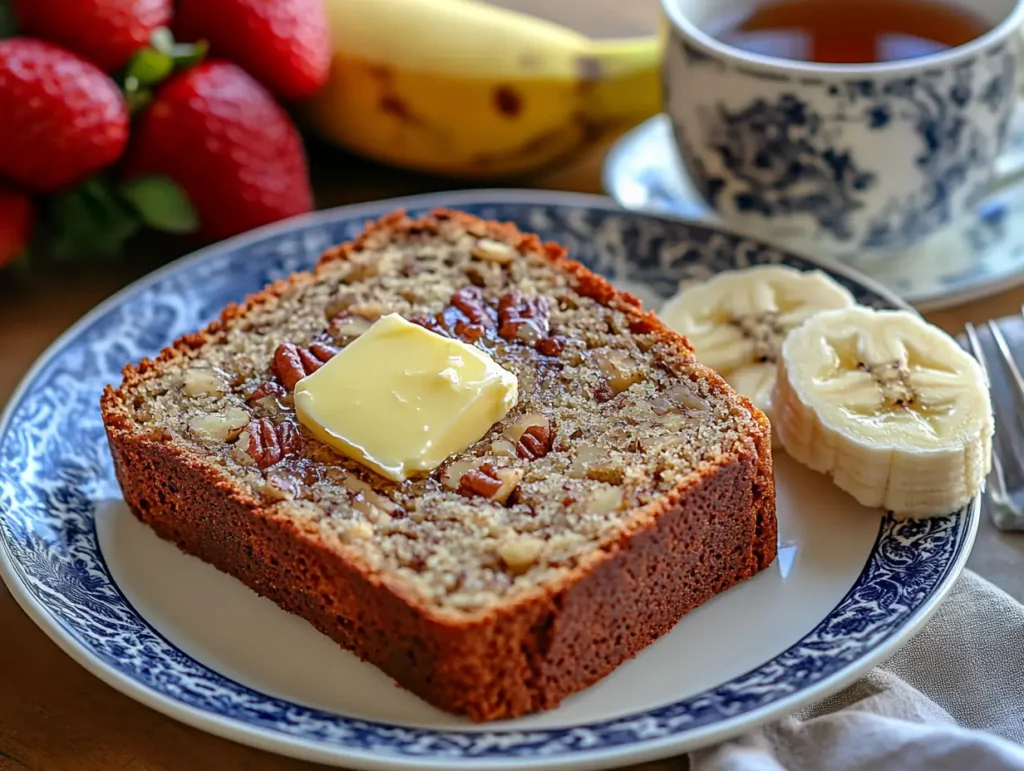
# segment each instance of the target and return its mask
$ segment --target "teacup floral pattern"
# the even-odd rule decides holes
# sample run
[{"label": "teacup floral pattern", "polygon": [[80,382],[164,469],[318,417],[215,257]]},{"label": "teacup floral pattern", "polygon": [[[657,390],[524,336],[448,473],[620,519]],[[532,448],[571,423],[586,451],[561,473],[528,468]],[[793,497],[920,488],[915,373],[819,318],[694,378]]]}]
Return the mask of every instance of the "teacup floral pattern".
[{"label": "teacup floral pattern", "polygon": [[936,65],[922,63],[876,74],[785,72],[785,68],[741,63],[697,46],[676,29],[665,59],[666,106],[687,169],[707,203],[727,220],[758,222],[767,235],[784,237],[787,243],[883,251],[904,249],[951,223],[985,194],[1007,136],[1016,95],[1021,43],[1015,38],[998,41],[971,56]]},{"label": "teacup floral pattern", "polygon": [[[709,140],[724,167],[740,184],[731,194],[737,208],[744,212],[755,212],[769,217],[779,212],[808,214],[816,218],[820,226],[839,239],[848,240],[853,236],[848,216],[863,205],[859,194],[876,184],[876,175],[858,168],[849,150],[839,150],[833,144],[827,122],[795,94],[783,93],[774,103],[760,98],[736,112],[721,106]],[[712,204],[728,185],[724,176],[704,178],[705,192]]]}]

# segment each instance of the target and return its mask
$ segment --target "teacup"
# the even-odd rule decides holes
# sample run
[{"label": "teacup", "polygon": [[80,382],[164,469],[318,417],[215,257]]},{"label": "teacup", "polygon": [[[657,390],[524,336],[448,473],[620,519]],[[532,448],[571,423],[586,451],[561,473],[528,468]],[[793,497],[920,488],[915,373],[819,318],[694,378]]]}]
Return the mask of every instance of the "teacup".
[{"label": "teacup", "polygon": [[825,256],[860,260],[899,252],[946,228],[970,210],[1004,176],[1020,174],[1017,162],[1000,157],[1018,98],[1018,78],[1024,42],[1020,34],[1024,0],[952,0],[988,23],[988,32],[966,44],[927,56],[892,62],[860,64],[823,64],[762,56],[721,43],[703,29],[711,20],[755,6],[762,0],[662,0],[669,31],[663,67],[664,103],[686,171],[710,207],[729,225],[785,246]]}]

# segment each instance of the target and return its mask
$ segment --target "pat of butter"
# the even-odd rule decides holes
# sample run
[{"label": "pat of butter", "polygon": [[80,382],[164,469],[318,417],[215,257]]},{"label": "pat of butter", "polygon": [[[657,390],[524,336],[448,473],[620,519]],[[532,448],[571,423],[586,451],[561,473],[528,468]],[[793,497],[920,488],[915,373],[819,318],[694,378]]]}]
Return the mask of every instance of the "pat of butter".
[{"label": "pat of butter", "polygon": [[296,383],[294,401],[298,419],[321,441],[391,480],[402,481],[415,474],[429,471],[478,440],[515,405],[518,394],[518,379],[478,348],[431,332],[392,313],[377,320],[369,329],[315,372]]}]

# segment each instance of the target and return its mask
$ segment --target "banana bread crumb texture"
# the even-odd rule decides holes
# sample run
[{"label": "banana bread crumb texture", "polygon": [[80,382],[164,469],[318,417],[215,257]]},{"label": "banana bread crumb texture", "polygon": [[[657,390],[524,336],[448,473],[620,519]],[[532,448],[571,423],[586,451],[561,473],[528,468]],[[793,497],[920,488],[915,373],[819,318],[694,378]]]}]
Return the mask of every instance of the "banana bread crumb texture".
[{"label": "banana bread crumb texture", "polygon": [[[329,251],[312,273],[295,275],[224,311],[221,320],[125,372],[124,382],[104,392],[103,412],[118,477],[132,511],[162,535],[296,613],[436,706],[484,721],[552,707],[567,695],[594,682],[671,628],[687,611],[771,564],[777,551],[769,421],[716,374],[697,363],[686,340],[667,329],[634,299],[565,257],[563,250],[506,226],[443,210],[415,221],[398,212],[369,227],[358,240]],[[291,397],[294,384],[391,311],[437,332],[477,344],[519,378],[519,403],[488,435],[425,476],[394,484],[314,440],[295,418]]]},{"label": "banana bread crumb texture", "polygon": [[[630,529],[645,507],[745,445],[761,428],[746,401],[711,379],[680,344],[642,318],[628,298],[602,306],[608,288],[598,280],[580,282],[575,274],[552,269],[552,254],[508,229],[504,241],[480,235],[480,226],[457,216],[377,229],[355,248],[328,254],[313,277],[301,276],[212,334],[206,345],[182,350],[123,391],[125,412],[139,430],[160,432],[165,440],[224,470],[245,492],[314,527],[326,541],[340,540],[374,571],[396,575],[421,599],[452,613],[472,613],[576,568],[600,544]],[[519,405],[485,437],[433,474],[402,484],[391,483],[315,441],[295,420],[289,395],[273,363],[281,344],[339,350],[382,314],[393,312],[436,325],[437,315],[472,320],[451,302],[454,294],[465,289],[493,319],[477,342],[520,379]],[[260,469],[248,452],[253,421],[288,425],[297,445],[276,464]],[[484,494],[467,495],[465,474],[484,464],[518,482],[503,503]],[[546,304],[548,318],[502,338],[498,309],[513,302]],[[553,341],[550,355],[542,354],[531,337]]]}]

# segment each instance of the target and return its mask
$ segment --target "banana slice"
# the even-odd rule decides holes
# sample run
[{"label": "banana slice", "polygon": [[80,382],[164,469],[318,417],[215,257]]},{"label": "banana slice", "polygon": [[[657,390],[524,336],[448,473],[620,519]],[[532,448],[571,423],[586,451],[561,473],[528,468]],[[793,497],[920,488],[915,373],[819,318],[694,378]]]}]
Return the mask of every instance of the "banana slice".
[{"label": "banana slice", "polygon": [[745,269],[721,273],[706,282],[684,288],[664,306],[659,314],[667,325],[688,337],[702,363],[717,371],[732,387],[749,398],[771,418],[771,398],[776,375],[776,361],[781,344],[787,333],[821,310],[851,307],[856,304],[851,293],[820,271],[803,272],[786,266],[757,266]]},{"label": "banana slice", "polygon": [[821,313],[790,333],[782,346],[774,395],[776,432],[789,456],[814,470],[832,475],[834,482],[864,506],[881,507],[906,516],[944,515],[964,507],[980,492],[991,466],[991,448],[994,425],[987,378],[979,364],[942,331],[907,311],[876,311],[859,307]]}]

